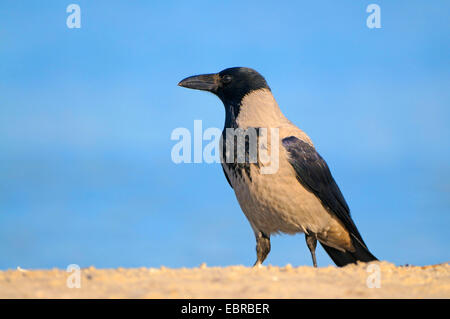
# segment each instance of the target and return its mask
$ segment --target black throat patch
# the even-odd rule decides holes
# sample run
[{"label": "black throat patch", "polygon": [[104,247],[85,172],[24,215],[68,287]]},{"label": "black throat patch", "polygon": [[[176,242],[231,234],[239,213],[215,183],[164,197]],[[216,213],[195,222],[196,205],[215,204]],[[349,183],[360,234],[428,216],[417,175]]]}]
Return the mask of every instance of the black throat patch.
[{"label": "black throat patch", "polygon": [[[222,101],[225,108],[225,120],[224,129],[222,133],[222,139],[223,143],[221,151],[222,151],[221,157],[223,165],[229,169],[234,178],[243,179],[245,175],[252,182],[251,169],[252,164],[259,167],[258,160],[254,161],[250,159],[249,153],[250,148],[254,146],[249,144],[249,138],[245,136],[245,161],[241,161],[236,157],[237,151],[236,149],[237,145],[236,140],[231,141],[227,139],[226,129],[239,129],[237,121],[242,105],[242,101],[246,95],[250,94],[255,91],[262,89],[271,90],[263,76],[253,69],[242,67],[236,67],[223,70],[218,75],[222,82],[215,93]],[[228,146],[234,147],[234,158],[228,163],[224,155]],[[256,128],[256,149],[258,149],[258,142],[260,133],[258,128]],[[259,158],[259,154],[257,154],[257,159]],[[226,81],[221,80],[226,78]]]},{"label": "black throat patch", "polygon": [[[222,140],[223,142],[221,150],[221,157],[222,165],[227,167],[230,173],[233,174],[234,179],[242,179],[246,176],[250,182],[252,182],[251,169],[252,164],[258,169],[260,168],[259,157],[259,140],[261,132],[259,128],[250,128],[251,132],[243,130],[242,131],[244,143],[240,144],[238,141],[238,135],[227,136],[226,128],[222,134]],[[227,158],[227,150],[230,150],[232,147],[233,151],[231,158]],[[243,156],[239,158],[239,147],[244,147],[241,151]],[[226,176],[231,185],[230,176]],[[252,133],[255,134],[254,138],[251,137]],[[233,128],[228,128],[228,130],[233,130]]]}]

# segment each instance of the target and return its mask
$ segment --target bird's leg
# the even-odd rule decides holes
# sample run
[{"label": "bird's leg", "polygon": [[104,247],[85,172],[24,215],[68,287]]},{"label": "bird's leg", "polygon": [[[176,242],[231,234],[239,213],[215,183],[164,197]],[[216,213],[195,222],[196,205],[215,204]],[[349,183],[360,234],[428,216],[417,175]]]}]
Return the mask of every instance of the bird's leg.
[{"label": "bird's leg", "polygon": [[256,243],[257,260],[253,267],[259,267],[266,258],[269,253],[271,248],[270,241],[270,237],[261,232],[257,232],[256,237],[257,245]]},{"label": "bird's leg", "polygon": [[317,244],[317,239],[316,234],[312,233],[310,234],[306,234],[305,232],[305,239],[308,247],[311,253],[314,267],[317,268],[317,263],[316,258],[315,251]]}]

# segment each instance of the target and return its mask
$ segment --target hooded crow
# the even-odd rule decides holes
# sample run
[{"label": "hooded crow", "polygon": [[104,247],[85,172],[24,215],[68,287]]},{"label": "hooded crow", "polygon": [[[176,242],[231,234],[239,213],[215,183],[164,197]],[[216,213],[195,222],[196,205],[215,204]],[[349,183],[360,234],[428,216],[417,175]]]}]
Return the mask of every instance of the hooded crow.
[{"label": "hooded crow", "polygon": [[[278,233],[304,233],[307,245],[311,253],[314,267],[317,267],[315,251],[318,240],[336,265],[343,266],[360,261],[367,262],[377,260],[368,249],[351,217],[349,208],[324,159],[317,153],[310,138],[283,115],[264,78],[253,69],[241,67],[227,68],[219,73],[190,76],[177,84],[183,87],[211,92],[221,99],[225,107],[225,124],[221,139],[223,147],[221,154],[223,171],[236,196],[239,203],[255,234],[257,259],[254,266],[260,266],[270,251],[270,235]],[[260,143],[264,147],[258,148],[257,161],[250,161],[251,136],[245,136],[245,157],[240,162],[235,154],[228,158],[229,151],[228,146],[236,143],[235,136],[227,134],[230,129],[241,129],[247,131],[252,128],[256,130],[258,144],[269,133],[261,134],[263,128],[270,131],[270,142]],[[263,168],[268,164],[259,158],[261,149],[276,155],[276,169],[271,173],[263,173]]]}]

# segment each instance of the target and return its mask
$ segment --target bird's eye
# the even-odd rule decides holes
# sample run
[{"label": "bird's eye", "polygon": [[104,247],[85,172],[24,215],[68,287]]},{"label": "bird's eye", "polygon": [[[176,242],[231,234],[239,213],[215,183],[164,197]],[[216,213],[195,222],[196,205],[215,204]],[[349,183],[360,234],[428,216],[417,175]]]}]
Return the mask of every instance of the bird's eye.
[{"label": "bird's eye", "polygon": [[227,84],[231,82],[232,81],[232,77],[229,75],[225,75],[222,79],[222,83]]}]

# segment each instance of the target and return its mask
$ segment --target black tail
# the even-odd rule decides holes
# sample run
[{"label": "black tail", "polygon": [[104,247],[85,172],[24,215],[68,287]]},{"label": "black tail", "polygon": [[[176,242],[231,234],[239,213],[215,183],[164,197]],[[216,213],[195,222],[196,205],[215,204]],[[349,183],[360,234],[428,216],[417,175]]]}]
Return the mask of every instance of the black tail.
[{"label": "black tail", "polygon": [[325,250],[337,266],[342,267],[348,264],[352,263],[356,263],[357,261],[366,262],[374,261],[378,260],[368,249],[366,246],[357,239],[353,237],[352,240],[353,245],[355,248],[354,252],[347,251],[343,252],[341,251],[326,245],[322,243],[321,244]]}]

